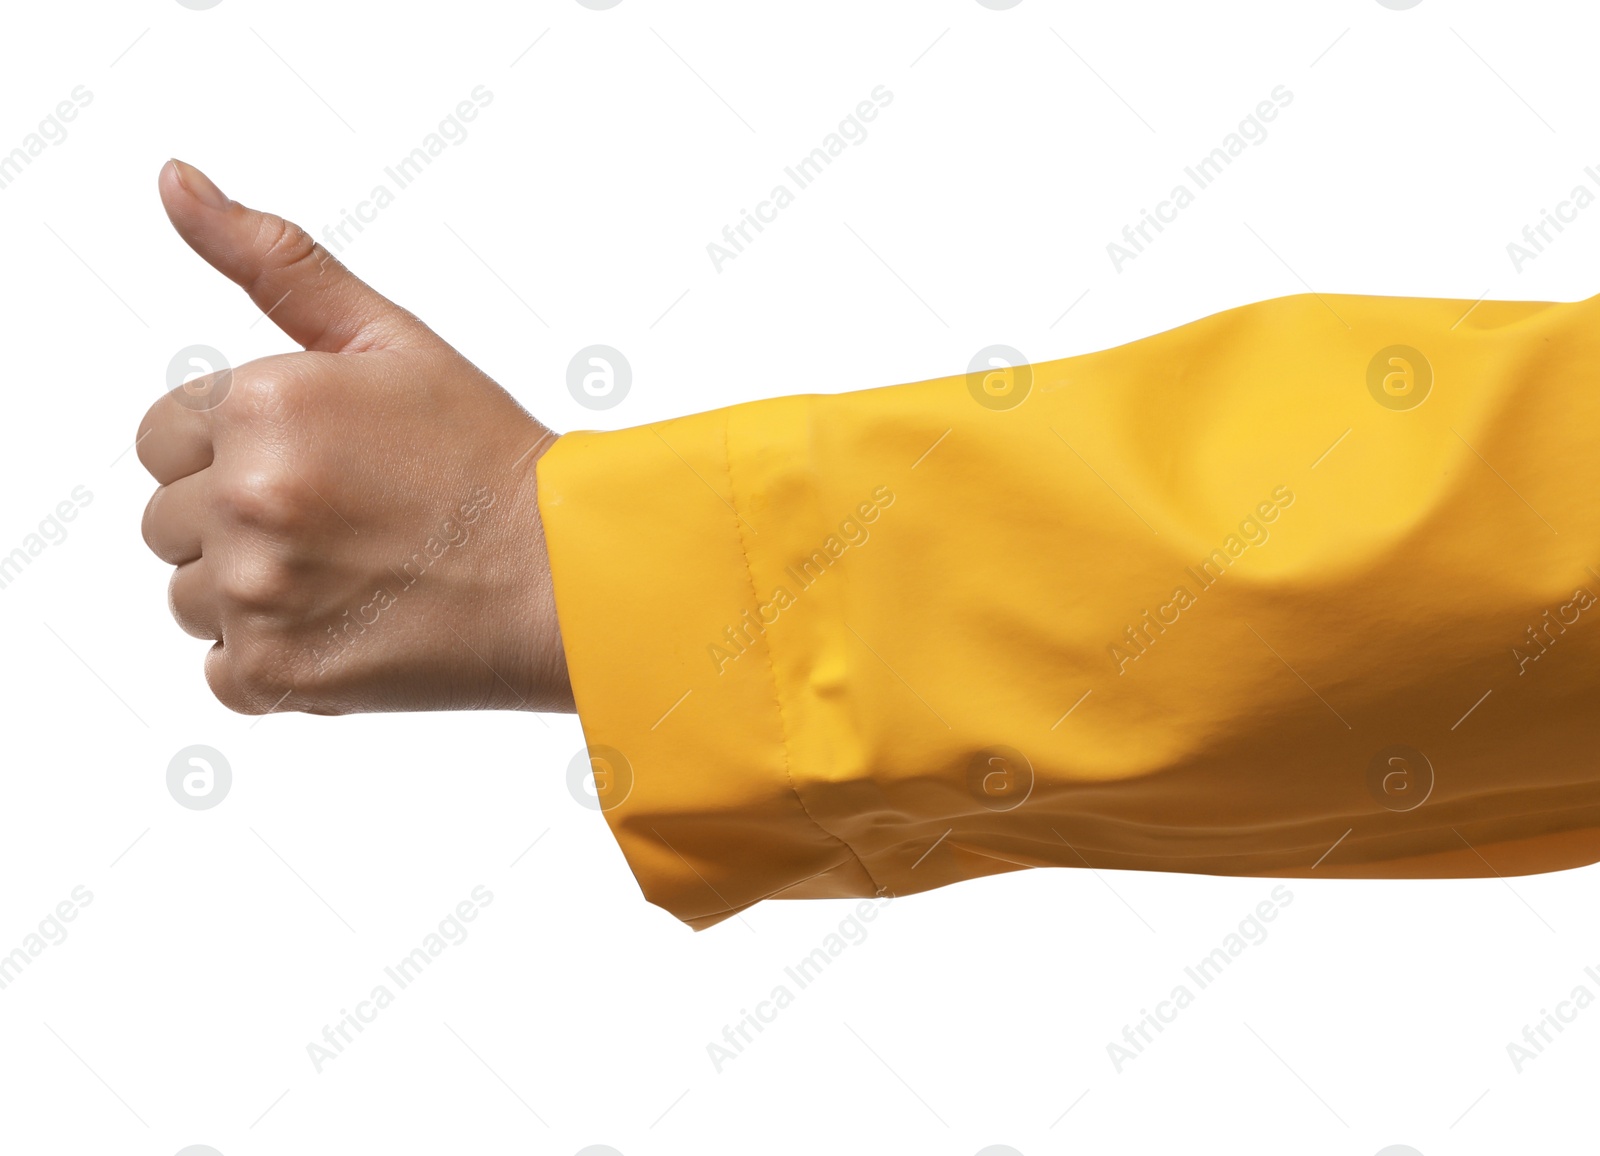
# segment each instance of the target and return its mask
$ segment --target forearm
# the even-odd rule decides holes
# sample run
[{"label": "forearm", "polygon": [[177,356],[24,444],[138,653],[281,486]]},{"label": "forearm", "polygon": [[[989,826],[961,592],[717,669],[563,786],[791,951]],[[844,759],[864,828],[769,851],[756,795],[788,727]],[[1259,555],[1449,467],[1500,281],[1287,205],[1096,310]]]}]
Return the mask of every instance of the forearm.
[{"label": "forearm", "polygon": [[[1595,304],[1540,306],[1465,302],[1306,296],[1259,303],[1121,348],[1033,367],[1031,392],[1011,409],[985,406],[965,376],[839,396],[777,399],[613,434],[570,434],[540,469],[558,607],[568,639],[574,692],[589,741],[632,767],[631,788],[606,813],[649,897],[700,927],[767,895],[906,893],[1022,865],[1083,865],[1243,874],[1484,874],[1490,869],[1467,846],[1595,825],[1586,753],[1597,736],[1586,712],[1540,698],[1584,694],[1600,639],[1569,625],[1564,666],[1535,693],[1510,652],[1542,610],[1571,604],[1600,553],[1600,525],[1577,480],[1600,416],[1584,381],[1595,360]],[[1424,405],[1402,409],[1368,391],[1368,364],[1395,343],[1426,349],[1435,383]],[[1391,746],[1420,751],[1407,797],[1394,774],[1368,776]],[[1575,851],[1547,838],[1523,867],[1568,866]]]}]

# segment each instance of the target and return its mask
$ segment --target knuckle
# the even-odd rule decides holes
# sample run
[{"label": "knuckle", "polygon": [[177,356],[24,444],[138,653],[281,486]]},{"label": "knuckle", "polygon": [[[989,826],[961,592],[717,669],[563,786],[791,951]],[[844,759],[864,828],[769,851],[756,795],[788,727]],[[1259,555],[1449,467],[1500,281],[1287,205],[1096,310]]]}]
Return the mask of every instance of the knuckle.
[{"label": "knuckle", "polygon": [[206,657],[205,674],[212,693],[225,706],[238,713],[256,715],[268,713],[280,703],[288,686],[282,685],[278,665],[269,647],[257,642],[236,642],[215,645]]},{"label": "knuckle", "polygon": [[158,542],[155,531],[155,520],[158,516],[158,510],[163,501],[163,495],[167,492],[165,486],[160,486],[153,493],[146,505],[141,520],[141,535],[147,547],[158,557],[162,557],[162,552],[158,547]]},{"label": "knuckle", "polygon": [[259,558],[240,562],[230,567],[219,583],[221,596],[232,606],[251,611],[268,611],[284,609],[295,593],[295,581],[293,573],[287,565],[269,558]]},{"label": "knuckle", "polygon": [[158,427],[162,424],[161,416],[163,396],[146,413],[140,421],[134,447],[135,455],[145,469],[154,477],[157,473],[157,466],[153,458],[153,445]]},{"label": "knuckle", "polygon": [[187,566],[176,569],[168,586],[168,604],[171,615],[182,630],[193,637],[217,639],[219,631],[210,611],[210,601],[200,583],[195,567]]},{"label": "knuckle", "polygon": [[226,515],[236,524],[272,533],[292,533],[304,524],[305,503],[301,488],[290,474],[279,469],[261,468],[242,473],[230,479],[221,487],[220,500]]},{"label": "knuckle", "polygon": [[199,555],[198,537],[191,528],[185,530],[182,511],[172,505],[174,501],[169,486],[161,486],[152,495],[145,507],[140,526],[141,535],[147,547],[157,558],[171,565],[180,566]]},{"label": "knuckle", "polygon": [[294,222],[273,214],[265,214],[260,222],[258,239],[258,251],[263,254],[262,265],[264,270],[273,273],[280,273],[317,260],[317,245],[310,233]]},{"label": "knuckle", "polygon": [[295,402],[302,379],[289,368],[280,357],[251,363],[235,371],[231,384],[231,390],[245,402],[243,412],[248,416],[281,417],[287,408]]},{"label": "knuckle", "polygon": [[256,714],[265,713],[264,709],[257,707],[255,697],[247,694],[236,676],[231,652],[219,642],[207,652],[204,667],[204,674],[209,688],[216,699],[227,708],[241,714]]},{"label": "knuckle", "polygon": [[275,682],[275,665],[267,656],[264,648],[258,645],[245,648],[236,654],[234,661],[235,681],[252,700],[257,700],[270,692]]}]

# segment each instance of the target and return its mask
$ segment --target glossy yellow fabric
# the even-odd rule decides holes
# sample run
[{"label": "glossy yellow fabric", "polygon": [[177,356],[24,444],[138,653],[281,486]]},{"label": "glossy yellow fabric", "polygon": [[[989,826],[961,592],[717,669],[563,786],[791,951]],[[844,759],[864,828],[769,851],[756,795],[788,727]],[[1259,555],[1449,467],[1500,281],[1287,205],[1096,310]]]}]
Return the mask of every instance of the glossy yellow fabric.
[{"label": "glossy yellow fabric", "polygon": [[983,379],[964,375],[856,393],[768,399],[636,429],[566,434],[539,464],[540,497],[571,679],[610,825],[647,898],[700,929],[765,898],[902,895],[1022,866],[1125,868],[1235,875],[1394,877],[1509,875],[1585,864],[1599,857],[1600,619],[1600,460],[1600,300],[1561,304],[1302,295],[1250,304],[1120,347]]}]

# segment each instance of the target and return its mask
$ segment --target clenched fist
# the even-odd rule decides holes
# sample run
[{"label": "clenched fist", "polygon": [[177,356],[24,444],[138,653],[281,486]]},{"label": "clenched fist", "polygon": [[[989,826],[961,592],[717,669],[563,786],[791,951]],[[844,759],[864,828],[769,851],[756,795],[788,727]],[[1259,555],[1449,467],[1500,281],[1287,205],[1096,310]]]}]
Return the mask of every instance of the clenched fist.
[{"label": "clenched fist", "polygon": [[292,710],[319,714],[430,709],[574,710],[557,624],[536,494],[535,464],[557,437],[419,320],[357,279],[297,225],[228,200],[199,170],[172,160],[160,172],[160,195],[176,232],[210,265],[240,286],[303,351],[268,357],[185,384],[158,399],[139,426],[138,456],[159,484],[143,516],[143,537],[157,556],[176,567],[170,586],[171,612],[186,632],[215,642],[204,663],[208,684],[225,706],[246,713]]}]

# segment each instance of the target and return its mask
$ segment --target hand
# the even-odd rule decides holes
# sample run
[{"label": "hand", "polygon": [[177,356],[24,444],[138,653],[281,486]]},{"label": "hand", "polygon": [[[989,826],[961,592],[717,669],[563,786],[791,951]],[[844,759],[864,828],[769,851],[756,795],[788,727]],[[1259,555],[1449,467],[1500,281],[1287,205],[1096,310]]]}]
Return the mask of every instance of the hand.
[{"label": "hand", "polygon": [[324,714],[387,710],[486,709],[575,710],[557,625],[536,489],[535,464],[557,437],[424,324],[356,278],[297,225],[228,200],[200,171],[173,160],[160,172],[160,194],[173,227],[202,258],[241,287],[303,351],[268,357],[185,384],[158,399],[140,424],[137,454],[159,484],[143,518],[143,537],[157,556],[177,567],[170,586],[171,611],[185,632],[215,641],[204,662],[210,689],[229,708],[254,715],[282,709]]}]

